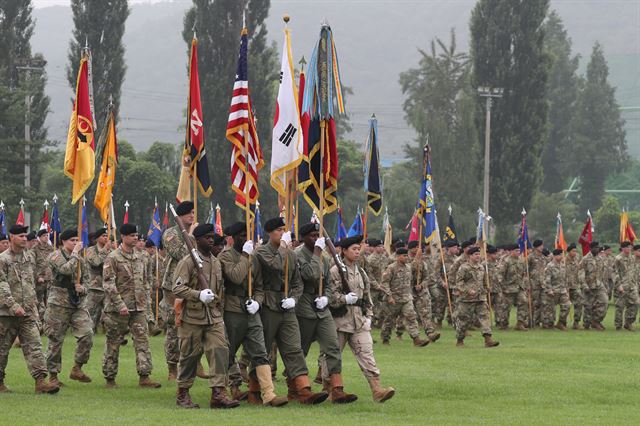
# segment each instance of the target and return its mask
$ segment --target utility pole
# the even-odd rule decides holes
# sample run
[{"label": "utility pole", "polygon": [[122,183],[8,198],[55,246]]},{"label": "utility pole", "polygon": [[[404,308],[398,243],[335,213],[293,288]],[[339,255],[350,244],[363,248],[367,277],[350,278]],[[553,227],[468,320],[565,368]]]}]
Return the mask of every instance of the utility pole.
[{"label": "utility pole", "polygon": [[500,98],[503,96],[504,88],[494,88],[483,86],[477,88],[479,97],[486,97],[486,114],[485,137],[484,164],[483,200],[483,211],[487,216],[489,213],[489,192],[490,170],[490,130],[491,110],[493,98]]},{"label": "utility pole", "polygon": [[[15,68],[20,71],[25,71],[25,122],[24,137],[25,141],[24,162],[24,180],[25,194],[29,191],[31,184],[30,153],[31,143],[31,133],[30,124],[31,120],[30,113],[31,100],[30,87],[30,82],[31,72],[43,72],[46,64],[46,61],[40,57],[34,57],[26,60],[18,61],[19,65]],[[30,212],[24,210],[25,223],[27,226],[31,226],[30,219]]]}]

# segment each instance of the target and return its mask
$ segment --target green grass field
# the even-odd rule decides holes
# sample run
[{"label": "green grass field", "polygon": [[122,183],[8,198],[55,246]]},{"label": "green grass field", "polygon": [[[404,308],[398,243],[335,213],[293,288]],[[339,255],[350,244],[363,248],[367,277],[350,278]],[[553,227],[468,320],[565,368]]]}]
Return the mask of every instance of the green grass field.
[{"label": "green grass field", "polygon": [[[384,404],[373,404],[367,384],[348,349],[344,356],[344,379],[346,390],[359,394],[359,401],[345,406],[335,406],[329,403],[308,407],[293,403],[279,409],[244,405],[234,410],[178,410],[175,406],[175,384],[166,382],[167,371],[162,348],[163,335],[151,339],[155,370],[152,376],[164,386],[157,390],[138,389],[132,343],[122,348],[117,390],[106,390],[100,373],[104,336],[96,336],[91,360],[85,370],[94,380],[89,384],[73,383],[67,377],[72,364],[73,338],[69,337],[63,353],[64,370],[61,376],[66,385],[57,395],[35,395],[20,349],[11,350],[6,382],[14,393],[0,395],[0,424],[174,424],[178,422],[215,422],[219,424],[398,424],[451,424],[472,423],[527,424],[633,424],[640,418],[640,373],[638,367],[640,348],[640,333],[613,330],[613,313],[610,309],[605,326],[606,332],[542,330],[526,332],[505,331],[493,333],[501,345],[494,349],[485,349],[479,332],[473,332],[463,348],[456,348],[453,331],[446,326],[439,342],[424,348],[414,348],[406,335],[403,341],[393,340],[390,347],[375,344],[375,354],[382,373],[382,383],[396,387],[396,397]],[[209,390],[205,381],[199,380],[190,393],[201,406],[208,407]],[[308,362],[314,375],[317,348],[315,344]],[[279,370],[277,391],[283,395],[287,389]],[[373,336],[380,341],[378,330]]]}]

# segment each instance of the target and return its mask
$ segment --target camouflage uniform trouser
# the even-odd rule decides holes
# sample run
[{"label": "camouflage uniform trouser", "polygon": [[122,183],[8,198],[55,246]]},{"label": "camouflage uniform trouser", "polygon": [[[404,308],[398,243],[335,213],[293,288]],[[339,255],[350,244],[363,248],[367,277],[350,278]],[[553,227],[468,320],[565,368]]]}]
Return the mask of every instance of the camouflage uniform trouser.
[{"label": "camouflage uniform trouser", "polygon": [[227,387],[227,373],[229,365],[229,349],[225,332],[225,322],[221,321],[210,325],[195,325],[182,322],[178,330],[180,353],[177,382],[178,388],[192,388],[195,379],[198,363],[204,352],[209,365],[209,387]]},{"label": "camouflage uniform trouser", "polygon": [[593,323],[601,323],[605,318],[608,305],[608,296],[605,287],[599,287],[592,290],[584,290],[585,300],[584,317],[583,321],[586,327],[590,327]]},{"label": "camouflage uniform trouser", "polygon": [[100,323],[102,315],[102,311],[104,307],[104,302],[105,296],[104,291],[89,290],[85,300],[85,306],[92,320],[93,324],[93,329],[94,333],[97,332],[97,328]]},{"label": "camouflage uniform trouser", "polygon": [[70,326],[77,343],[74,359],[75,363],[83,365],[88,362],[93,342],[93,324],[88,312],[85,307],[73,308],[62,307],[49,304],[45,313],[44,333],[48,338],[48,345],[46,357],[47,367],[50,373],[60,373],[61,369],[62,353],[62,348],[68,327]]},{"label": "camouflage uniform trouser", "polygon": [[501,303],[496,312],[496,322],[501,326],[508,326],[511,308],[512,306],[517,308],[517,321],[526,324],[528,323],[528,302],[526,292],[522,290],[517,293],[502,293]]},{"label": "camouflage uniform trouser", "polygon": [[152,359],[149,347],[148,331],[145,311],[130,311],[128,316],[122,316],[117,312],[105,312],[103,320],[106,332],[106,338],[102,369],[105,379],[115,379],[118,372],[119,350],[126,331],[130,330],[136,355],[136,366],[138,375],[143,376],[149,376],[152,370]]},{"label": "camouflage uniform trouser", "polygon": [[543,292],[541,288],[533,286],[531,290],[531,298],[533,318],[533,322],[534,326],[538,326],[542,323],[543,309]]},{"label": "camouflage uniform trouser", "polygon": [[46,308],[47,300],[47,283],[36,283],[36,294],[38,305],[38,312],[40,318],[44,318]]},{"label": "camouflage uniform trouser", "polygon": [[548,326],[553,326],[555,321],[556,311],[556,306],[560,305],[559,317],[558,318],[558,323],[566,326],[571,304],[567,293],[557,294],[551,294],[543,293],[543,299],[542,324]]},{"label": "camouflage uniform trouser", "polygon": [[373,351],[373,340],[370,331],[361,330],[354,333],[349,333],[338,331],[338,342],[341,353],[342,352],[347,343],[349,345],[363,374],[367,380],[374,378],[379,377],[380,371],[377,367]]},{"label": "camouflage uniform trouser", "polygon": [[166,327],[166,333],[164,345],[165,358],[167,363],[177,365],[179,361],[180,354],[177,331],[175,324],[175,312],[173,307],[173,303],[175,296],[169,291],[163,288],[163,298],[159,308],[164,323]]},{"label": "camouflage uniform trouser", "polygon": [[498,314],[499,308],[503,302],[502,301],[502,293],[500,292],[491,292],[490,295],[490,315],[492,310],[495,324],[498,325]]},{"label": "camouflage uniform trouser", "polygon": [[489,310],[487,302],[482,301],[468,302],[459,301],[457,305],[455,314],[456,336],[457,340],[462,340],[464,339],[469,328],[474,326],[479,322],[482,335],[491,335],[492,331],[490,325]]},{"label": "camouflage uniform trouser", "polygon": [[30,317],[18,317],[0,316],[0,381],[4,380],[10,350],[17,336],[20,339],[21,347],[29,372],[33,378],[38,379],[47,377],[47,370],[41,344],[38,321],[34,318]]},{"label": "camouflage uniform trouser", "polygon": [[373,313],[372,324],[382,323],[383,319],[382,308],[382,303],[380,299],[380,291],[371,289],[370,292],[371,301],[373,309]]},{"label": "camouflage uniform trouser", "polygon": [[573,315],[573,319],[574,323],[580,323],[582,318],[584,303],[584,297],[581,289],[577,288],[573,289],[569,289],[569,298],[574,310]]},{"label": "camouflage uniform trouser", "polygon": [[440,284],[436,284],[429,287],[430,297],[431,295],[432,309],[433,321],[441,324],[444,319],[446,308],[447,310],[448,303],[446,291]]},{"label": "camouflage uniform trouser", "polygon": [[638,288],[634,287],[633,289],[625,289],[624,294],[615,289],[615,326],[618,328],[623,326],[623,316],[624,318],[624,325],[629,326],[635,323],[638,311],[638,306],[640,302],[640,297],[638,293]]},{"label": "camouflage uniform trouser", "polygon": [[403,318],[406,326],[411,338],[419,337],[419,327],[417,321],[417,316],[413,306],[413,302],[397,302],[393,305],[386,303],[384,307],[385,311],[385,317],[381,334],[383,341],[389,340],[393,328],[398,317]]},{"label": "camouflage uniform trouser", "polygon": [[425,289],[418,294],[414,295],[414,308],[418,316],[420,323],[427,334],[435,333],[435,326],[432,319],[433,318],[432,311],[432,300],[429,291]]}]

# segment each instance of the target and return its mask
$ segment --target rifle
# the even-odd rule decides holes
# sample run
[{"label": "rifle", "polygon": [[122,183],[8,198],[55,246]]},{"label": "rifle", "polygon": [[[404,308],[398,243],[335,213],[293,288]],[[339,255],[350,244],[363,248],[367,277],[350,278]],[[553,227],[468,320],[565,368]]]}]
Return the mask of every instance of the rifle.
[{"label": "rifle", "polygon": [[[346,266],[342,260],[337,252],[335,247],[333,243],[329,237],[325,229],[323,229],[323,235],[325,239],[327,248],[332,256],[337,267],[340,275],[342,292],[347,295],[351,291],[348,284],[347,274],[347,270]],[[333,317],[341,317],[347,314],[347,309],[346,305],[337,308],[329,307]]]},{"label": "rifle", "polygon": [[[208,283],[203,272],[203,262],[196,248],[190,238],[188,231],[181,218],[177,214],[172,204],[168,204],[174,219],[180,230],[183,241],[186,245],[192,260],[197,268],[197,272],[198,290],[202,291],[208,287]],[[174,302],[174,307],[176,319],[175,320],[176,326],[181,326],[181,315],[184,308],[185,299],[176,298]]]}]

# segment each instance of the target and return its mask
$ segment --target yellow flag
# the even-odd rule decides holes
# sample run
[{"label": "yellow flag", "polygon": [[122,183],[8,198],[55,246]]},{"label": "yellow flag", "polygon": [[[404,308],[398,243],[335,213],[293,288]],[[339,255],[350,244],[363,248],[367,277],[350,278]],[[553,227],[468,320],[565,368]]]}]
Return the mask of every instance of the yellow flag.
[{"label": "yellow flag", "polygon": [[115,180],[116,167],[117,163],[117,142],[114,115],[110,110],[106,130],[106,141],[103,148],[101,167],[94,201],[94,205],[98,210],[103,221],[108,224],[111,210],[112,193]]}]

